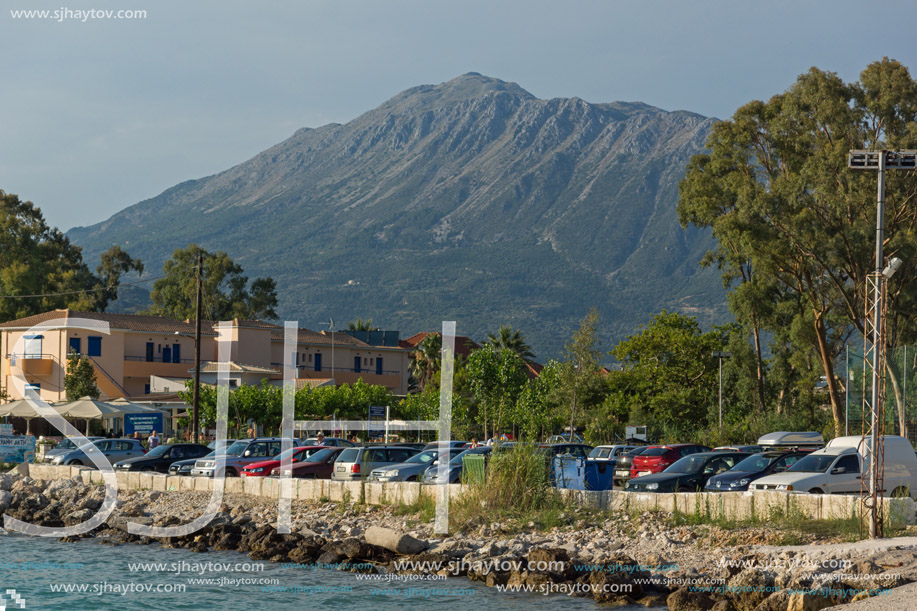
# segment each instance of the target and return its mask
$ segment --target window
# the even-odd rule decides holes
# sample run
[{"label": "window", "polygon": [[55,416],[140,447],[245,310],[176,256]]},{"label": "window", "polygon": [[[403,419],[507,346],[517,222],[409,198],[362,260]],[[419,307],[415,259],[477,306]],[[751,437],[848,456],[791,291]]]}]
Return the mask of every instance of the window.
[{"label": "window", "polygon": [[176,343],[173,347],[172,356],[172,363],[181,363],[181,348],[180,344]]},{"label": "window", "polygon": [[171,448],[170,453],[170,458],[184,458],[185,456],[184,449],[179,445],[178,445]]},{"label": "window", "polygon": [[68,353],[71,352],[78,354],[81,354],[81,339],[77,337],[72,337],[74,338],[69,338],[68,343]]},{"label": "window", "polygon": [[30,391],[33,392],[36,397],[40,396],[40,388],[41,388],[40,384],[25,384],[25,395],[27,399],[30,395]]},{"label": "window", "polygon": [[315,356],[314,365],[314,369],[317,373],[322,371],[322,356],[321,354],[316,354]]},{"label": "window", "polygon": [[42,342],[43,336],[39,335],[24,335],[24,358],[29,359],[40,359],[42,356]]},{"label": "window", "polygon": [[101,348],[102,338],[98,336],[91,336],[87,338],[88,350],[88,356],[93,357],[101,357]]},{"label": "window", "polygon": [[310,353],[308,356],[308,362],[312,363],[312,356]]},{"label": "window", "polygon": [[832,470],[839,468],[844,468],[846,473],[859,473],[859,461],[857,456],[853,455],[848,455],[839,459]]},{"label": "window", "polygon": [[376,373],[378,375],[382,375],[383,373],[383,358],[379,357],[375,359]]},{"label": "window", "polygon": [[357,355],[354,359],[353,372],[358,374],[361,370],[361,358]]}]

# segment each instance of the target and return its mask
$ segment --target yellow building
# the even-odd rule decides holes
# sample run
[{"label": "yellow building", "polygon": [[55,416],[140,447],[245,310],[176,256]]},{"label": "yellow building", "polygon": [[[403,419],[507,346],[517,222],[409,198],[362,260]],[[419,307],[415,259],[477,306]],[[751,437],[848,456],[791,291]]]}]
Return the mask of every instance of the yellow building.
[{"label": "yellow building", "polygon": [[[97,383],[103,399],[144,396],[150,393],[151,376],[173,379],[190,379],[193,374],[195,323],[158,316],[71,311],[66,309],[52,311],[0,324],[0,387],[12,400],[23,396],[12,382],[12,375],[21,375],[47,401],[65,400],[64,380],[67,354],[72,350],[88,358],[96,371]],[[321,333],[299,328],[295,360],[298,379],[331,379],[335,384],[352,383],[361,378],[367,383],[385,386],[397,394],[407,394],[410,351],[396,346],[373,346],[342,332]],[[277,370],[283,367],[284,328],[264,321],[233,320],[231,335],[231,362],[268,370]],[[217,336],[211,323],[203,323],[201,345],[202,375],[207,371],[206,364],[217,360]],[[109,333],[72,327],[75,318],[108,324]],[[282,373],[265,377],[279,379]]]}]

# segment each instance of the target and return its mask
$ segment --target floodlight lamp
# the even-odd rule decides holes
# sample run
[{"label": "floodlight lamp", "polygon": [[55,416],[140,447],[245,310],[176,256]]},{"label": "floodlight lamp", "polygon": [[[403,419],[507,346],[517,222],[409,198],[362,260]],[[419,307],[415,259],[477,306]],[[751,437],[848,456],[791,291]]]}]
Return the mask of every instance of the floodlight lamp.
[{"label": "floodlight lamp", "polygon": [[902,259],[895,257],[890,259],[888,264],[882,272],[883,275],[888,279],[889,279],[896,273],[903,263]]}]

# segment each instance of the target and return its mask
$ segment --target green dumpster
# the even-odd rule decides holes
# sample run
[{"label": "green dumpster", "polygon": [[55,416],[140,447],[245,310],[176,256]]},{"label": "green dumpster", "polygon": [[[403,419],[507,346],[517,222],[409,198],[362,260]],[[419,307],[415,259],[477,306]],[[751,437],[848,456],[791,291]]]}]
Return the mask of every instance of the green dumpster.
[{"label": "green dumpster", "polygon": [[482,454],[471,454],[463,458],[463,471],[462,480],[466,483],[472,484],[474,483],[483,484],[485,476],[486,456]]}]

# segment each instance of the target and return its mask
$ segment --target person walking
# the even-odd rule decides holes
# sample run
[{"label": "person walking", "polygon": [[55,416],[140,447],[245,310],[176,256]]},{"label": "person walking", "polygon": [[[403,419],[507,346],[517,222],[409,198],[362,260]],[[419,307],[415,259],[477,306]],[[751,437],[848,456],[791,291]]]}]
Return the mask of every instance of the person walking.
[{"label": "person walking", "polygon": [[151,450],[157,447],[160,443],[160,439],[157,434],[157,430],[153,430],[148,440],[149,444],[149,449]]}]

